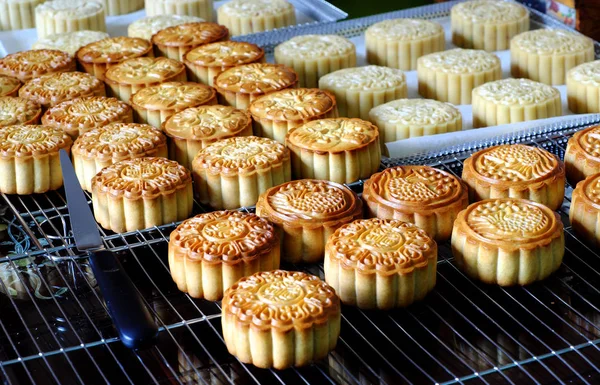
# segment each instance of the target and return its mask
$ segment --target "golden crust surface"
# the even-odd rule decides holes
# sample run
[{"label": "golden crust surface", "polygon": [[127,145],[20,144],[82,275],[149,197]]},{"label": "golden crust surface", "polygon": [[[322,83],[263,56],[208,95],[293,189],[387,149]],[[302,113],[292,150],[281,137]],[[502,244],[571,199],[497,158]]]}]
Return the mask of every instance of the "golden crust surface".
[{"label": "golden crust surface", "polygon": [[40,117],[42,110],[38,104],[30,100],[18,97],[6,96],[0,96],[0,126],[4,126],[20,124],[23,125],[35,123],[36,120]]},{"label": "golden crust surface", "polygon": [[131,99],[131,104],[136,107],[148,110],[178,110],[207,103],[216,97],[216,91],[211,87],[203,84],[191,82],[166,82],[153,86],[144,88],[133,95]]},{"label": "golden crust surface", "polygon": [[254,44],[246,42],[228,41],[222,41],[209,44],[205,44],[191,50],[185,56],[186,61],[196,65],[210,67],[227,67],[257,62],[264,57],[264,50],[258,46]]},{"label": "golden crust surface", "polygon": [[185,188],[192,183],[191,175],[189,171],[175,161],[157,157],[143,157],[132,159],[124,160],[102,169],[92,180],[92,189],[93,193],[103,192],[115,197],[125,197],[126,199],[153,198],[161,195],[166,196],[177,190]]},{"label": "golden crust surface", "polygon": [[210,43],[227,38],[229,31],[225,26],[210,22],[198,22],[196,23],[187,23],[174,26],[163,29],[156,33],[152,38],[152,43],[158,45],[171,46],[175,47],[182,46],[195,46]]},{"label": "golden crust surface", "polygon": [[229,265],[235,265],[243,261],[247,263],[271,251],[273,247],[278,246],[278,240],[273,224],[255,214],[233,211],[217,211],[198,215],[181,223],[170,235],[170,243],[187,258],[194,261],[203,260],[212,263],[221,263]]},{"label": "golden crust surface", "polygon": [[379,136],[378,128],[370,122],[356,118],[329,118],[327,119],[320,119],[311,121],[291,130],[286,137],[286,142],[292,145],[313,151],[334,153],[359,149],[366,146],[371,143],[378,140]]},{"label": "golden crust surface", "polygon": [[21,87],[22,83],[16,78],[8,76],[0,75],[0,96],[15,96],[19,88]]},{"label": "golden crust surface", "polygon": [[93,75],[81,72],[63,72],[47,74],[31,80],[24,84],[19,90],[19,96],[34,100],[45,106],[53,106],[61,102],[84,96],[91,96],[99,94],[104,95],[104,83]]},{"label": "golden crust surface", "polygon": [[523,199],[503,198],[483,200],[472,204],[460,214],[455,223],[454,228],[471,235],[476,239],[485,244],[496,246],[504,250],[527,249],[548,244],[555,238],[562,236],[563,226],[559,216],[549,208],[541,204]]},{"label": "golden crust surface", "polygon": [[308,120],[324,116],[331,111],[336,108],[335,96],[327,91],[314,88],[291,88],[267,94],[252,102],[249,108],[250,113],[256,118],[261,118],[278,121],[285,121]]},{"label": "golden crust surface", "polygon": [[236,137],[220,140],[210,145],[199,152],[193,161],[194,169],[207,169],[212,173],[219,172],[225,174],[231,173],[236,174],[242,174],[251,173],[261,169],[270,169],[273,165],[282,163],[289,159],[290,155],[288,150],[281,144],[271,139],[252,136]]},{"label": "golden crust surface", "polygon": [[55,128],[39,125],[10,125],[12,126],[0,127],[0,158],[9,158],[34,157],[57,152],[61,149],[70,147],[72,143],[71,138],[62,131]]},{"label": "golden crust surface", "polygon": [[540,148],[518,144],[489,147],[479,151],[472,155],[465,163],[465,169],[474,173],[476,177],[492,185],[505,186],[522,186],[526,189],[531,183],[548,179],[565,172],[561,162],[553,155],[547,151]]},{"label": "golden crust surface", "polygon": [[67,127],[70,129],[84,129],[98,127],[103,127],[110,123],[124,119],[131,114],[131,107],[127,104],[115,98],[111,98],[100,96],[89,96],[66,101],[52,107],[47,110],[42,118],[42,124],[60,127]]},{"label": "golden crust surface", "polygon": [[292,69],[283,65],[270,64],[264,63],[255,63],[251,64],[238,66],[227,70],[218,75],[215,79],[215,87],[219,90],[228,91],[236,93],[255,94],[262,94],[279,90],[289,87],[297,83],[298,79],[296,72]]},{"label": "golden crust surface", "polygon": [[597,162],[600,162],[600,126],[593,126],[577,132],[569,142],[573,142],[574,147],[579,151],[583,153],[585,157],[589,158]]},{"label": "golden crust surface", "polygon": [[129,84],[144,84],[159,83],[169,79],[185,71],[185,66],[180,62],[176,60],[163,57],[154,58],[148,57],[138,57],[140,58],[128,59],[110,68],[106,73],[106,79],[111,82]]},{"label": "golden crust surface", "polygon": [[128,158],[135,154],[139,155],[151,150],[161,145],[166,145],[166,138],[159,129],[146,124],[128,123],[113,123],[106,126],[97,128],[93,130],[86,132],[79,136],[75,142],[72,149],[73,153],[88,158],[107,158],[117,161],[121,159]]},{"label": "golden crust surface", "polygon": [[426,20],[404,18],[406,19],[397,19],[385,20],[372,25],[367,30],[365,33],[377,39],[381,39],[389,41],[409,41],[418,40],[444,33],[443,27],[440,24]]},{"label": "golden crust surface", "polygon": [[14,77],[22,81],[26,81],[32,78],[40,76],[48,73],[57,72],[75,71],[75,62],[71,56],[66,52],[55,50],[42,49],[36,50],[23,51],[8,55],[0,60],[0,75],[4,75]]},{"label": "golden crust surface", "polygon": [[538,29],[521,33],[511,40],[511,48],[513,47],[529,53],[540,55],[566,55],[589,50],[593,50],[593,40],[578,33],[565,30],[553,29]]},{"label": "golden crust surface", "polygon": [[188,108],[171,116],[167,121],[163,123],[163,130],[167,135],[171,137],[189,140],[211,140],[218,139],[222,137],[229,137],[243,130],[251,124],[251,119],[250,115],[247,111],[228,106],[216,105],[209,105],[190,108]]},{"label": "golden crust surface", "polygon": [[374,218],[354,221],[339,228],[328,240],[327,247],[329,258],[338,261],[343,269],[357,270],[364,274],[375,274],[385,276],[396,274],[410,274],[415,270],[436,262],[437,248],[435,241],[423,230],[410,223],[397,220],[390,220]]},{"label": "golden crust surface", "polygon": [[423,213],[443,209],[456,202],[467,199],[468,192],[461,180],[448,172],[427,166],[397,166],[373,175],[365,184],[364,190],[365,198],[392,208],[396,210]]},{"label": "golden crust surface", "polygon": [[272,330],[287,331],[293,329],[305,329],[328,322],[329,319],[340,315],[340,301],[333,288],[315,276],[304,273],[279,270],[267,272],[260,272],[248,277],[243,278],[225,292],[222,305],[224,313],[234,316],[239,323],[249,325],[260,330]]},{"label": "golden crust surface", "polygon": [[585,180],[577,184],[576,188],[578,192],[578,194],[584,197],[588,204],[592,205],[595,209],[600,210],[600,174],[596,174],[586,178]]},{"label": "golden crust surface", "polygon": [[82,62],[99,64],[102,63],[117,63],[121,61],[146,55],[152,50],[152,46],[150,42],[144,39],[119,36],[118,37],[103,39],[89,44],[78,50],[76,55],[78,60]]},{"label": "golden crust surface", "polygon": [[304,179],[288,182],[271,188],[262,194],[257,205],[261,206],[261,215],[276,223],[285,223],[293,227],[319,227],[325,225],[331,225],[349,218],[360,216],[362,211],[362,205],[355,193],[343,185],[337,183],[321,180]]},{"label": "golden crust surface", "polygon": [[472,24],[503,24],[520,20],[528,16],[528,12],[526,8],[517,3],[507,1],[489,0],[475,0],[457,4],[452,9],[452,16],[457,16],[463,19],[469,20]]}]

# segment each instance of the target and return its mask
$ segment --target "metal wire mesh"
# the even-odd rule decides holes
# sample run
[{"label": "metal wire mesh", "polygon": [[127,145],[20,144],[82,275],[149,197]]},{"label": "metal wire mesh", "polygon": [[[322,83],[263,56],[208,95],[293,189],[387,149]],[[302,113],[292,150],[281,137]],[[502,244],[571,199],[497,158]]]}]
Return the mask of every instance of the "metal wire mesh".
[{"label": "metal wire mesh", "polygon": [[[347,384],[456,383],[598,383],[600,379],[600,290],[596,284],[600,279],[600,255],[579,240],[568,224],[569,199],[572,189],[569,185],[564,204],[560,212],[566,226],[566,253],[561,270],[546,281],[523,288],[502,288],[480,284],[469,279],[455,266],[448,243],[439,246],[438,282],[435,290],[422,302],[408,308],[387,312],[365,311],[350,307],[343,307],[342,333],[336,350],[325,360],[304,368],[281,371],[262,370],[241,363],[228,354],[223,342],[220,325],[220,304],[191,298],[178,291],[169,274],[167,259],[167,239],[175,224],[122,234],[101,231],[107,247],[116,251],[161,328],[159,343],[152,349],[136,352],[125,349],[118,340],[85,258],[77,255],[70,232],[63,191],[27,196],[3,196],[32,243],[31,249],[2,260],[0,287],[0,369],[6,383],[176,383],[180,384],[313,383]],[[505,140],[540,146],[562,158],[569,135],[581,126],[571,126]],[[483,143],[468,149],[407,159],[403,164],[429,164],[460,176],[464,159]],[[323,276],[322,265],[283,266]],[[362,183],[352,186],[360,191]]]}]

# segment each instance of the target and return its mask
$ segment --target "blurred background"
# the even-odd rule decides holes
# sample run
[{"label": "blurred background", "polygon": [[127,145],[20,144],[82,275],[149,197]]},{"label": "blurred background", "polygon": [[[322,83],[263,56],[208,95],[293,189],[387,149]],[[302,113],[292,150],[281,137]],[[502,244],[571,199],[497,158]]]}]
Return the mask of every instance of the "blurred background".
[{"label": "blurred background", "polygon": [[349,18],[355,18],[367,16],[375,14],[387,12],[419,6],[433,3],[433,0],[329,0],[329,2],[340,8],[349,14]]}]

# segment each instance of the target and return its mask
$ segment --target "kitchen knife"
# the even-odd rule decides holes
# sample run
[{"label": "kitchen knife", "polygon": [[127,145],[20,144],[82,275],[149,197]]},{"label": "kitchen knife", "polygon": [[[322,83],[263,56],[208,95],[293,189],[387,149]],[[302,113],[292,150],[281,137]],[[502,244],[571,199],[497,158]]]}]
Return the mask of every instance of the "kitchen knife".
[{"label": "kitchen knife", "polygon": [[123,343],[128,348],[137,349],[151,346],[155,343],[158,333],[157,327],[148,309],[115,255],[109,250],[105,249],[94,218],[68,155],[64,150],[60,150],[60,160],[69,215],[77,250],[89,253],[89,258],[92,269],[106,303],[109,313]]}]

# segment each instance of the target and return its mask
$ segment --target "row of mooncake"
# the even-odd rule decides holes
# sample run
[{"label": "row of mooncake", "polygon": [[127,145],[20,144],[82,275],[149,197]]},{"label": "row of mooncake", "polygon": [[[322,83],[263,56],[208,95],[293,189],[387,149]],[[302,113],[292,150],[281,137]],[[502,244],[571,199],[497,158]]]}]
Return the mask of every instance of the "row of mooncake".
[{"label": "row of mooncake", "polygon": [[[34,0],[0,2],[0,30],[10,30],[36,28],[38,38],[44,38],[50,35],[86,30],[106,32],[106,17],[130,13],[145,8],[145,14],[149,17],[172,15],[187,17],[193,17],[198,21],[213,21],[213,0],[186,0],[182,1],[160,0],[55,0],[49,1]],[[286,0],[230,0],[217,9],[217,18],[219,23],[227,26],[234,36],[270,30],[296,24],[296,14],[294,6]]]}]

